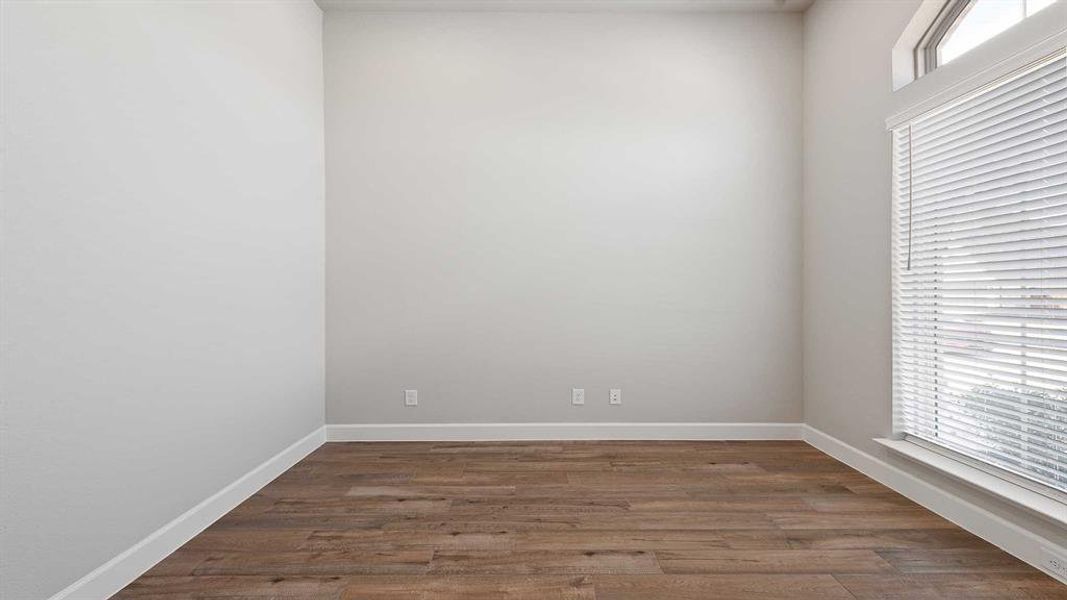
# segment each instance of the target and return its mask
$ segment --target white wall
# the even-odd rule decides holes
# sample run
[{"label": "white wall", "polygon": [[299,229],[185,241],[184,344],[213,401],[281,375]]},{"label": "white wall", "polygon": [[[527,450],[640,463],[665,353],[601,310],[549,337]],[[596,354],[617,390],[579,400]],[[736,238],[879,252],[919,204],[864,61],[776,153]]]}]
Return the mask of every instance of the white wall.
[{"label": "white wall", "polygon": [[[800,307],[800,153],[801,20],[798,14],[365,13],[328,12],[325,33],[327,153],[327,421],[333,423],[609,421],[798,421],[801,414]],[[420,407],[402,407],[404,388],[419,389]],[[587,406],[570,406],[570,387],[586,388]],[[623,388],[624,406],[608,407],[606,395],[611,387]]]},{"label": "white wall", "polygon": [[2,58],[4,169],[2,255],[2,461],[0,598],[39,600],[56,593],[323,423],[323,173],[321,11],[311,2],[100,2],[2,2]]},{"label": "white wall", "polygon": [[804,304],[804,401],[806,423],[1062,546],[1067,544],[1067,532],[926,469],[888,454],[871,439],[888,436],[892,430],[890,249],[890,140],[884,122],[894,109],[891,51],[919,4],[919,0],[869,0],[854,2],[818,0],[804,16]]}]

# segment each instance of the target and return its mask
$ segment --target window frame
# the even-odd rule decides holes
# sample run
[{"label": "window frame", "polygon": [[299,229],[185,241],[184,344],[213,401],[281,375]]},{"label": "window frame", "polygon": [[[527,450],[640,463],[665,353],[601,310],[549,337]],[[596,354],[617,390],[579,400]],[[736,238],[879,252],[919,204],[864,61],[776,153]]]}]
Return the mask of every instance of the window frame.
[{"label": "window frame", "polygon": [[[942,65],[920,77],[919,48],[930,41],[937,24],[943,25],[939,33],[946,33],[946,8],[963,0],[922,0],[913,17],[903,30],[892,50],[892,95],[886,113],[885,125],[887,133],[916,118],[976,92],[1026,66],[1067,48],[1067,0],[1058,1],[986,41],[952,62]],[[887,434],[874,440],[894,453],[932,469],[948,474],[993,497],[1028,509],[1060,525],[1067,525],[1062,509],[1064,501],[1054,488],[1034,490],[1029,481],[1019,482],[1015,474],[990,464],[974,465],[973,460],[947,448],[931,448],[920,439],[905,435],[899,419],[894,397]],[[893,188],[887,181],[887,202],[892,205]],[[891,145],[887,139],[886,153],[891,154]],[[893,371],[894,387],[896,378],[895,365]]]},{"label": "window frame", "polygon": [[[951,110],[952,106],[1000,85],[1003,81],[1043,63],[1067,59],[1067,25],[1061,32],[1005,59],[995,66],[977,74],[964,83],[929,95],[922,102],[886,120],[887,131],[892,132],[907,127],[909,139],[909,162],[912,158],[910,147],[911,134],[910,123],[932,113]],[[874,439],[898,453],[900,449],[892,446],[893,441],[899,441],[925,450],[927,454],[940,456],[997,478],[1002,486],[995,488],[975,484],[986,491],[1013,502],[1012,495],[1003,493],[1003,485],[1067,505],[1067,492],[1012,470],[963,453],[906,431],[901,421],[897,395],[898,385],[897,358],[897,325],[895,311],[892,320],[892,436],[890,440]],[[899,216],[896,212],[897,202],[894,176],[890,192],[890,212],[892,249],[890,272],[894,273],[894,263],[898,260],[896,246],[898,237],[896,229]],[[891,274],[891,297],[896,301],[898,280],[897,275]],[[909,457],[920,462],[928,462],[908,451]],[[1058,524],[1067,525],[1067,518],[1053,518]],[[940,470],[938,465],[931,462],[927,465]],[[1067,0],[1061,2],[1067,9]],[[896,158],[890,158],[894,165]]]},{"label": "window frame", "polygon": [[[913,50],[914,72],[914,78],[919,78],[937,69],[942,66],[939,59],[939,48],[948,36],[952,34],[968,13],[976,4],[978,0],[944,0],[939,10],[920,37]],[[1024,15],[1022,20],[1008,27],[1010,29],[1031,18],[1033,14]],[[1002,31],[981,42],[984,43],[1004,32]]]},{"label": "window frame", "polygon": [[973,7],[975,0],[946,0],[940,11],[920,39],[914,50],[915,69],[916,77],[921,77],[939,67],[938,48],[941,43],[958,25],[967,12]]}]

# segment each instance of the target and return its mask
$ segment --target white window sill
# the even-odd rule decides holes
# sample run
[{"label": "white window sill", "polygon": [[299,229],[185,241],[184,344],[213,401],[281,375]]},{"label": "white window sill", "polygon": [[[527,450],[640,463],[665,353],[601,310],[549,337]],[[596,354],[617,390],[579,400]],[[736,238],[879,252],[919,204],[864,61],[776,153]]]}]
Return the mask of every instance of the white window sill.
[{"label": "white window sill", "polygon": [[873,440],[884,446],[894,453],[924,465],[1011,503],[1062,526],[1067,525],[1067,504],[1045,495],[1010,482],[985,471],[908,441],[877,438]]}]

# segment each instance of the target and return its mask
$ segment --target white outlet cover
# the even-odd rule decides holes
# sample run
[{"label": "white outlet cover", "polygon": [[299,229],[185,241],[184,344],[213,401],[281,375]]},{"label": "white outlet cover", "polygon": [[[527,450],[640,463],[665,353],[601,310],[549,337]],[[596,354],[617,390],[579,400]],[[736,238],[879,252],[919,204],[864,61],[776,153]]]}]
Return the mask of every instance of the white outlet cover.
[{"label": "white outlet cover", "polygon": [[581,388],[572,388],[572,405],[585,405],[585,390]]},{"label": "white outlet cover", "polygon": [[609,393],[609,405],[622,405],[622,400],[621,389],[611,389]]},{"label": "white outlet cover", "polygon": [[418,395],[417,390],[404,390],[404,402],[405,406],[418,406]]}]

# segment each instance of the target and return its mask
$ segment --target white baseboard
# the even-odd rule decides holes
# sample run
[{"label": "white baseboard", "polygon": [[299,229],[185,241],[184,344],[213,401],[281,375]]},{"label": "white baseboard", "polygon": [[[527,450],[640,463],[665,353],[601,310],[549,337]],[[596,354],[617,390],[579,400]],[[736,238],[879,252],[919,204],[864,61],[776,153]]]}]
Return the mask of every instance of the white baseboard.
[{"label": "white baseboard", "polygon": [[277,454],[128,549],[53,596],[50,600],[99,600],[109,598],[153,566],[302,459],[326,441],[325,427],[321,427]]},{"label": "white baseboard", "polygon": [[1049,570],[1044,564],[1047,558],[1046,549],[1067,557],[1067,549],[1060,546],[991,512],[866,452],[860,450],[811,426],[804,424],[803,429],[803,439],[809,444],[912,500],[935,513],[1061,581],[1067,582],[1063,577]]},{"label": "white baseboard", "polygon": [[445,424],[337,424],[327,425],[327,440],[331,442],[380,441],[541,441],[566,440],[802,440],[802,424],[798,423],[449,423]]}]

